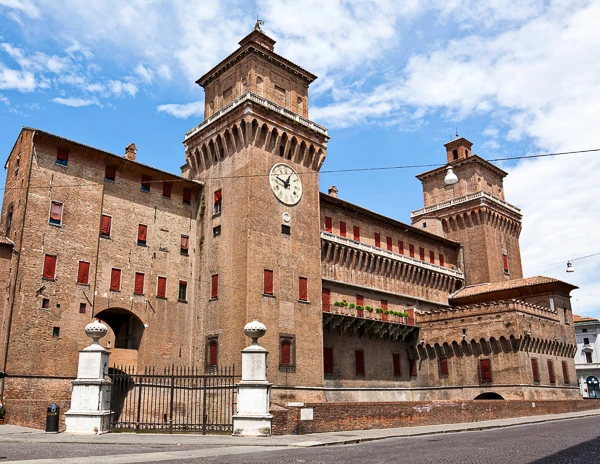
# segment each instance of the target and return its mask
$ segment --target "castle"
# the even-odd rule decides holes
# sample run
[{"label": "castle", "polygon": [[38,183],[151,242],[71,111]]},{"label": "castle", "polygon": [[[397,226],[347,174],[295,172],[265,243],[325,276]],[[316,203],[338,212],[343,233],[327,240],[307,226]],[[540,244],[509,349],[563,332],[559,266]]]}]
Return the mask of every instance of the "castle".
[{"label": "castle", "polygon": [[[326,158],[329,131],[309,119],[308,85],[317,77],[274,52],[274,41],[257,27],[239,43],[240,47],[197,81],[205,90],[205,119],[184,135],[185,160],[180,177],[137,162],[133,143],[119,156],[33,128],[23,128],[6,162],[7,175],[0,227],[0,367],[7,375],[1,384],[2,399],[16,422],[33,425],[48,402],[69,402],[70,380],[76,376],[78,350],[88,345],[82,328],[94,317],[111,327],[105,343],[114,364],[133,366],[201,366],[207,373],[218,366],[240,365],[240,352],[248,343],[242,327],[255,317],[269,328],[261,342],[269,351],[268,380],[273,383],[272,404],[291,402],[461,400],[480,398],[529,399],[576,399],[579,395],[573,360],[576,348],[569,293],[575,286],[549,277],[523,278],[519,242],[521,211],[504,200],[503,179],[507,173],[473,153],[471,143],[463,137],[447,143],[439,162],[447,165],[416,176],[423,184],[424,208],[411,212],[411,226],[340,199],[334,186],[325,194],[319,192],[319,172]],[[448,166],[459,180],[452,185],[445,182]]]}]

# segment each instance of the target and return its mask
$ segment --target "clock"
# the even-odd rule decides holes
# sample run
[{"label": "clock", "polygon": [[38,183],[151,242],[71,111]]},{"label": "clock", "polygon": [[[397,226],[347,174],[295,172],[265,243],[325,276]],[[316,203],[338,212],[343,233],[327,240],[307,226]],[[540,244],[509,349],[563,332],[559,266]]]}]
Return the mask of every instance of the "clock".
[{"label": "clock", "polygon": [[273,166],[270,172],[269,177],[270,185],[273,192],[277,199],[283,204],[291,206],[296,204],[300,201],[302,194],[302,185],[301,180],[298,174],[293,168],[286,164],[282,163],[278,163]]}]

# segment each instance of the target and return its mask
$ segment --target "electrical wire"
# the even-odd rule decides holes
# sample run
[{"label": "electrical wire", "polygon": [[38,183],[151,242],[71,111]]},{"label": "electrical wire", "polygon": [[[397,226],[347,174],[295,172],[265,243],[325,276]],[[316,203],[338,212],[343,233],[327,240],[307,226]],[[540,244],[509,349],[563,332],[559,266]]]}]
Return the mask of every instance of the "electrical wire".
[{"label": "electrical wire", "polygon": [[564,264],[566,261],[571,262],[596,256],[600,255],[600,252],[596,253],[595,253],[588,255],[571,259],[564,260],[557,262],[538,266],[526,269],[524,270],[529,270],[538,269],[540,268],[547,267],[555,265]]}]

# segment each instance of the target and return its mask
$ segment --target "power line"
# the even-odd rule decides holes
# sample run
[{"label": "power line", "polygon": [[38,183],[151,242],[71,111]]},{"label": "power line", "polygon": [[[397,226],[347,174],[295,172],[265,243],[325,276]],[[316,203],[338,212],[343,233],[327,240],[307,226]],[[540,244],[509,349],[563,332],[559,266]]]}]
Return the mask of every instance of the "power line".
[{"label": "power line", "polygon": [[547,267],[555,265],[563,264],[567,261],[571,262],[596,256],[600,255],[600,252],[599,252],[588,255],[571,259],[563,260],[562,261],[549,264],[542,265],[526,269],[527,270],[539,269],[540,268]]}]

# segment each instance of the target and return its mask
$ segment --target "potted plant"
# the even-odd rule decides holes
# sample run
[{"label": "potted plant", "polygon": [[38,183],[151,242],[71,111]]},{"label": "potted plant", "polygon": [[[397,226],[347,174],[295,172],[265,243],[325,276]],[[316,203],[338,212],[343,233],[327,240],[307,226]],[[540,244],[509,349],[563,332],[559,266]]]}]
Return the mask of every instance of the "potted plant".
[{"label": "potted plant", "polygon": [[382,319],[384,321],[388,321],[389,319],[389,315],[393,312],[389,310],[385,310],[384,312],[383,310]]},{"label": "potted plant", "polygon": [[364,317],[364,306],[360,305],[356,305],[357,317]]},{"label": "potted plant", "polygon": [[365,311],[367,311],[366,315],[368,319],[369,318],[372,318],[373,309],[372,307],[367,305],[367,306],[364,307]]},{"label": "potted plant", "polygon": [[0,425],[5,423],[4,422],[5,412],[6,412],[4,407],[2,403],[0,403]]}]

